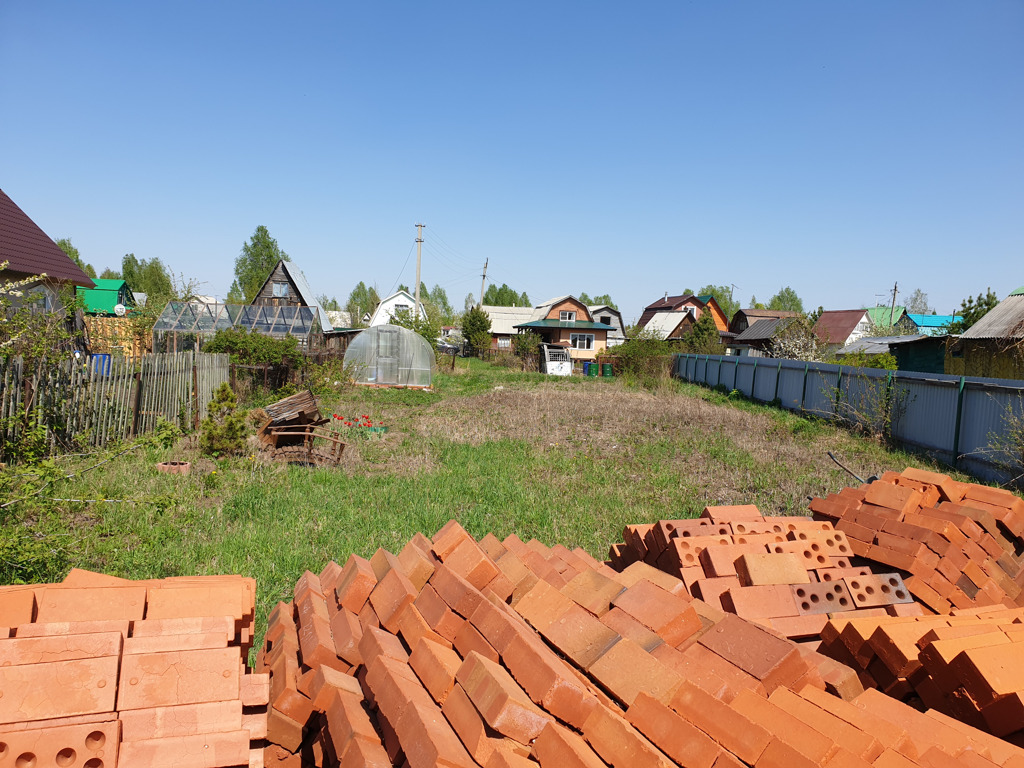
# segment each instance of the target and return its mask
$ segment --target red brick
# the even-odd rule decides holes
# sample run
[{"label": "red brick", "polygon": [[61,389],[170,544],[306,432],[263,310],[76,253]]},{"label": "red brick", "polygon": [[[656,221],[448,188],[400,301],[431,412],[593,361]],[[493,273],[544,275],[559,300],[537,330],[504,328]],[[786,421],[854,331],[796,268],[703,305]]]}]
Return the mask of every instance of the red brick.
[{"label": "red brick", "polygon": [[805,570],[829,567],[833,564],[830,555],[825,552],[823,546],[814,541],[788,541],[768,545],[769,552],[776,554],[793,554],[800,558]]},{"label": "red brick", "polygon": [[779,737],[775,737],[769,743],[755,764],[755,768],[818,768],[819,764],[807,758],[800,752]]},{"label": "red brick", "polygon": [[446,557],[461,543],[467,540],[476,542],[455,519],[451,519],[431,537],[431,544],[433,552],[442,560]]},{"label": "red brick", "polygon": [[455,683],[455,674],[463,662],[454,651],[422,638],[414,649],[410,657],[410,665],[434,700],[440,704],[444,702]]},{"label": "red brick", "polygon": [[799,613],[802,615],[823,614],[855,609],[853,598],[844,582],[840,581],[829,581],[796,586],[792,586],[792,594]]},{"label": "red brick", "polygon": [[721,747],[702,731],[692,725],[663,703],[646,693],[641,692],[627,711],[626,717],[629,722],[676,763],[694,768],[711,768],[722,751]]},{"label": "red brick", "polygon": [[24,624],[28,624],[34,621],[36,603],[34,590],[30,588],[18,587],[5,587],[0,589],[0,626],[14,627]]},{"label": "red brick", "polygon": [[467,751],[438,708],[431,703],[429,706],[420,702],[410,702],[395,724],[395,730],[400,736],[402,748],[411,768],[432,768],[436,766],[451,766],[451,768],[470,768],[475,765]]},{"label": "red brick", "polygon": [[[187,651],[127,656],[122,659],[118,689],[118,709],[135,709],[233,699],[238,698],[240,690],[240,662],[238,648]],[[4,696],[0,703],[6,703],[8,697]],[[182,674],[182,670],[188,670],[188,675]]]},{"label": "red brick", "polygon": [[398,555],[398,561],[406,575],[417,590],[421,590],[432,574],[435,567],[436,560],[427,548],[425,552],[422,547],[410,540]]},{"label": "red brick", "polygon": [[686,590],[682,581],[676,577],[658,570],[645,563],[638,562],[630,565],[619,574],[618,580],[627,588],[632,586],[640,580],[645,579],[667,591],[676,594],[685,594]]},{"label": "red brick", "polygon": [[803,722],[820,733],[834,740],[839,746],[864,760],[873,761],[882,751],[882,746],[874,737],[850,725],[836,716],[818,707],[785,688],[778,688],[769,696],[769,701]]},{"label": "red brick", "polygon": [[362,658],[359,652],[359,643],[362,637],[363,631],[356,615],[347,609],[341,607],[336,613],[330,624],[331,633],[334,644],[336,655],[354,667],[362,662]]},{"label": "red brick", "polygon": [[716,523],[755,522],[763,521],[763,517],[757,507],[753,505],[734,505],[732,506],[713,506],[705,507],[700,517],[708,519]]},{"label": "red brick", "polygon": [[741,587],[739,579],[736,575],[718,578],[703,578],[696,581],[692,590],[694,596],[715,607],[722,608],[721,595],[730,589]]},{"label": "red brick", "polygon": [[697,642],[762,682],[769,693],[777,686],[790,684],[806,672],[806,666],[793,643],[775,637],[755,625],[729,615],[703,635]]},{"label": "red brick", "polygon": [[465,621],[457,633],[453,645],[460,656],[465,658],[470,652],[474,651],[495,662],[499,661],[499,654],[487,641],[482,635],[469,621]]},{"label": "red brick", "polygon": [[802,558],[792,553],[773,554],[765,553],[749,553],[740,556],[735,562],[736,573],[742,586],[752,586],[790,584],[805,584],[811,582]]},{"label": "red brick", "polygon": [[431,629],[450,642],[454,640],[456,634],[464,620],[456,615],[428,583],[419,594],[413,604]]},{"label": "red brick", "polygon": [[36,621],[40,623],[49,623],[65,621],[130,621],[143,619],[147,604],[147,588],[139,586],[118,586],[95,588],[60,588],[50,587],[39,590]]},{"label": "red brick", "polygon": [[342,673],[329,667],[324,667],[314,671],[309,688],[309,697],[312,702],[315,711],[325,711],[334,692],[338,692],[362,699],[362,693],[359,683],[355,677]]},{"label": "red brick", "polygon": [[624,590],[622,584],[594,570],[587,570],[572,578],[560,592],[595,615],[600,617],[609,611],[613,600]]},{"label": "red brick", "polygon": [[764,547],[750,544],[726,544],[715,546],[710,546],[700,552],[698,559],[708,577],[720,577],[737,575],[735,563],[744,554],[764,553]]},{"label": "red brick", "polygon": [[897,573],[847,578],[844,581],[853,598],[855,604],[859,607],[881,606],[898,603],[913,602],[909,591]]},{"label": "red brick", "polygon": [[702,623],[688,600],[668,592],[643,579],[616,597],[613,604],[627,613],[655,632],[672,646],[678,646],[701,629]]},{"label": "red brick", "polygon": [[247,764],[249,760],[249,730],[240,730],[229,733],[202,734],[164,739],[154,739],[121,743],[118,755],[118,764],[123,766],[144,765],[153,768],[171,768],[183,764],[200,768],[215,768],[219,766]]},{"label": "red brick", "polygon": [[536,704],[562,721],[579,729],[594,706],[598,705],[598,699],[573,675],[573,671],[540,640],[534,636],[518,635],[507,646],[503,661],[516,681]]},{"label": "red brick", "polygon": [[461,541],[442,559],[446,566],[464,578],[477,589],[481,589],[497,576],[499,571],[496,565],[470,537]]},{"label": "red brick", "polygon": [[642,647],[645,651],[649,652],[659,645],[665,642],[658,634],[621,609],[616,607],[601,617],[602,623],[623,637],[628,638]]},{"label": "red brick", "polygon": [[607,627],[597,618],[574,603],[570,603],[570,607],[547,626],[542,632],[545,639],[581,668],[586,669],[620,639],[619,635]]},{"label": "red brick", "polygon": [[462,686],[486,722],[498,732],[526,746],[538,735],[551,718],[536,706],[503,668],[474,652],[467,657],[457,672],[456,680]]},{"label": "red brick", "polygon": [[443,703],[442,711],[470,755],[480,765],[487,765],[502,739],[489,736],[487,727],[462,687],[456,684]]},{"label": "red brick", "polygon": [[[765,695],[765,687],[761,682],[748,673],[699,643],[695,643],[687,647],[683,653],[684,657],[700,668],[715,675],[724,682],[724,687],[715,693],[716,697],[728,702],[732,701],[739,692],[746,689],[753,690]],[[697,679],[683,674],[684,679],[688,679],[699,687],[704,687]]]},{"label": "red brick", "polygon": [[856,728],[866,733],[870,733],[884,748],[896,750],[912,758],[917,758],[918,751],[903,728],[871,712],[822,691],[808,687],[799,691],[798,695]]},{"label": "red brick", "polygon": [[769,732],[726,704],[693,685],[684,681],[678,689],[669,704],[681,717],[709,735],[727,750],[749,764],[755,763],[771,739]]},{"label": "red brick", "polygon": [[409,663],[409,656],[398,637],[386,631],[371,627],[365,630],[359,644],[359,653],[368,667],[373,659],[383,656],[405,663]]},{"label": "red brick", "polygon": [[353,554],[347,560],[339,578],[336,589],[336,597],[338,605],[347,609],[353,613],[358,614],[375,586],[377,581],[369,561]]},{"label": "red brick", "polygon": [[591,749],[582,738],[564,727],[552,722],[543,729],[533,744],[532,753],[542,768],[606,768],[605,764]]},{"label": "red brick", "polygon": [[466,580],[442,563],[438,565],[431,577],[429,583],[434,589],[440,598],[455,612],[464,618],[468,618],[476,607],[484,598],[481,592],[474,587]]},{"label": "red brick", "polygon": [[919,491],[882,482],[876,482],[869,485],[865,497],[865,502],[895,510],[903,514],[914,511],[920,506],[923,496]]},{"label": "red brick", "polygon": [[762,696],[746,689],[738,693],[731,703],[732,708],[760,726],[782,738],[803,756],[819,765],[835,750],[835,744],[829,737],[818,732],[798,718],[779,708]]},{"label": "red brick", "polygon": [[682,680],[675,673],[630,640],[622,638],[589,666],[588,673],[618,700],[629,706],[640,692],[646,692],[658,699],[664,701],[671,697],[672,693]]},{"label": "red brick", "polygon": [[633,768],[671,768],[672,762],[621,716],[604,707],[596,707],[585,722],[583,729],[584,737],[602,759],[613,766],[629,766]]},{"label": "red brick", "polygon": [[788,586],[780,585],[760,586],[733,588],[721,594],[721,600],[723,609],[748,619],[798,615],[797,605]]},{"label": "red brick", "polygon": [[370,595],[369,601],[375,612],[381,625],[393,634],[397,633],[400,614],[407,606],[412,605],[418,594],[412,583],[404,573],[398,569],[392,568],[377,583]]}]

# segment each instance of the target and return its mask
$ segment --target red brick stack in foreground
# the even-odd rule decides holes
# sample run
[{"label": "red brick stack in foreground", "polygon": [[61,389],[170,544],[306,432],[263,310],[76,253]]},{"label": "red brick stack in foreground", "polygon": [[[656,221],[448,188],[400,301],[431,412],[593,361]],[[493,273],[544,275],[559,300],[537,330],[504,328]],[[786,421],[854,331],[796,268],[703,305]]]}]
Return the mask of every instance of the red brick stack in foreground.
[{"label": "red brick stack in foreground", "polygon": [[1024,609],[995,607],[955,611],[954,615],[913,618],[859,618],[830,622],[822,634],[821,651],[861,671],[861,680],[893,696],[905,699],[918,698],[924,705],[999,736],[1010,737],[1019,744],[1024,738]]},{"label": "red brick stack in foreground", "polygon": [[23,587],[0,587],[0,765],[24,768],[50,766],[83,766],[87,768],[156,768],[187,765],[196,768],[220,768],[262,765],[269,690],[268,675],[247,674],[245,661],[253,639],[255,582],[238,576],[195,577],[136,582],[75,570],[63,583]]},{"label": "red brick stack in foreground", "polygon": [[914,602],[898,573],[873,573],[871,567],[851,565],[853,550],[843,532],[834,530],[831,523],[803,517],[763,517],[754,505],[707,507],[699,519],[664,520],[652,525],[629,525],[624,529],[624,543],[611,546],[610,563],[617,568],[641,560],[681,579],[691,595],[722,609],[771,628],[792,639],[816,639],[830,617],[867,612],[885,615],[920,615],[926,612]]},{"label": "red brick stack in foreground", "polygon": [[863,691],[853,670],[764,628],[690,597],[681,581],[639,561],[618,572],[580,551],[488,535],[478,543],[453,521],[430,539],[418,535],[396,555],[380,549],[369,561],[352,555],[342,568],[332,562],[320,574],[306,573],[294,588],[294,601],[276,606],[256,665],[272,674],[266,765],[551,767],[654,766],[793,768],[1000,766],[1024,768],[1024,752],[998,738],[933,714],[923,714],[874,690]]},{"label": "red brick stack in foreground", "polygon": [[953,481],[948,476],[909,468],[902,473],[887,473],[878,481],[812,501],[810,507],[816,519],[830,521],[845,534],[854,553],[875,562],[885,564],[910,574],[904,581],[912,595],[938,613],[949,613],[952,608],[999,605],[1012,606],[1020,604],[1024,575],[1018,555],[1024,548],[1024,501],[1009,491]]}]

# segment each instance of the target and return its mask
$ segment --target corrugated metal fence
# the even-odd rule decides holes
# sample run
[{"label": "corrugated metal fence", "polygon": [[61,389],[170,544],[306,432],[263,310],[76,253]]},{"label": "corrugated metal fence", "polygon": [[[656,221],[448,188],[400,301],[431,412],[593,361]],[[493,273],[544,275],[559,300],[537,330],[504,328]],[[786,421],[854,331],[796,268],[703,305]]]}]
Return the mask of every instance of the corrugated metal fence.
[{"label": "corrugated metal fence", "polygon": [[832,420],[855,421],[888,433],[898,444],[930,454],[939,460],[987,480],[1007,480],[1006,465],[1023,460],[995,448],[1013,424],[1024,424],[1024,382],[1018,381],[882,370],[769,358],[677,354],[674,358],[672,375],[691,382],[738,391],[753,400],[776,403],[784,408]]},{"label": "corrugated metal fence", "polygon": [[29,371],[19,357],[0,363],[0,430],[5,444],[16,439],[25,427],[43,426],[51,445],[58,449],[84,444],[99,446],[153,429],[159,417],[177,424],[196,426],[205,415],[214,390],[229,379],[229,355],[186,352],[170,354],[149,354],[133,360],[105,355],[94,355],[84,360],[43,361]]}]

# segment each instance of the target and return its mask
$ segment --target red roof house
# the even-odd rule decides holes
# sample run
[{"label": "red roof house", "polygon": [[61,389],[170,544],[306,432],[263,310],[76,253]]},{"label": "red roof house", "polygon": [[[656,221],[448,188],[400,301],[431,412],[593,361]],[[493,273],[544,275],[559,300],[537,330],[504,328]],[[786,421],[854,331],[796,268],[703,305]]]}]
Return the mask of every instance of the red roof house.
[{"label": "red roof house", "polygon": [[0,263],[9,262],[2,279],[21,279],[35,275],[45,274],[47,278],[43,282],[53,288],[66,283],[87,288],[95,288],[95,283],[56,244],[35,222],[0,189]]}]

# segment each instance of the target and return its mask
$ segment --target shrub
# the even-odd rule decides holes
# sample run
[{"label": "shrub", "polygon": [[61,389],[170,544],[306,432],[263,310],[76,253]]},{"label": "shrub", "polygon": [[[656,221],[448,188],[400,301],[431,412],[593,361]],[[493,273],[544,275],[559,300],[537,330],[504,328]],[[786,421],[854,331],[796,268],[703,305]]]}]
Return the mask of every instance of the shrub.
[{"label": "shrub", "polygon": [[302,355],[298,345],[298,341],[293,335],[277,338],[239,328],[232,328],[219,331],[203,345],[203,351],[213,353],[229,353],[232,363],[243,365],[286,365],[294,368],[302,363]]},{"label": "shrub", "polygon": [[201,424],[200,449],[203,454],[218,457],[241,453],[244,447],[247,430],[245,416],[236,412],[237,401],[227,381],[217,389],[208,407],[208,414]]}]

